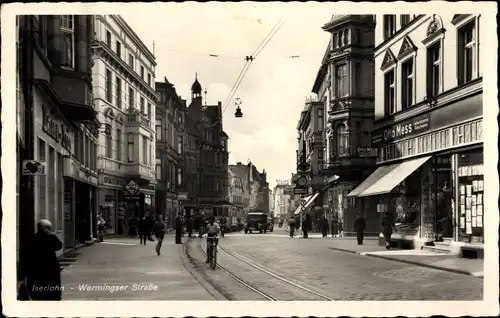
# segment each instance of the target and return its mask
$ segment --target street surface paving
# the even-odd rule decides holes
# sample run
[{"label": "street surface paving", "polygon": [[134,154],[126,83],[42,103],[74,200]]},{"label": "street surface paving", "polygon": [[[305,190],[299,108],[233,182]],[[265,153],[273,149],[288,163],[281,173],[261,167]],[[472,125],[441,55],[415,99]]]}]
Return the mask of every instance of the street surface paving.
[{"label": "street surface paving", "polygon": [[[313,237],[306,239],[290,239],[283,230],[276,229],[274,233],[243,235],[239,233],[229,234],[220,240],[218,262],[233,274],[276,300],[320,300],[316,296],[284,282],[249,265],[228,254],[224,250],[246,259],[275,274],[334,300],[481,300],[483,296],[483,280],[475,277],[384,259],[331,249],[339,239]],[[200,244],[205,249],[205,241],[197,238],[190,240],[186,247],[188,252],[197,262],[195,268],[191,263],[184,267],[181,245],[174,244],[174,237],[170,234],[165,238],[162,254],[158,257],[154,251],[155,241],[144,246],[139,245],[138,239],[120,238],[110,239],[81,249],[79,259],[64,269],[62,275],[64,288],[63,300],[213,300],[218,299],[241,300],[266,300],[263,296],[239,283],[219,268],[213,270],[205,263]],[[93,286],[128,286],[125,290],[111,291],[96,290],[82,291],[82,285]],[[194,277],[190,272],[202,273],[203,284]],[[207,283],[218,291],[220,298],[206,288]],[[140,292],[136,287],[143,287]]]},{"label": "street surface paving", "polygon": [[[63,300],[188,300],[192,299],[201,300],[214,300],[213,296],[205,290],[185,268],[181,259],[181,245],[174,244],[174,235],[167,235],[164,240],[161,255],[157,256],[154,249],[156,242],[147,242],[147,246],[139,245],[139,239],[119,238],[111,238],[102,243],[97,243],[79,250],[80,254],[79,259],[62,271],[63,293]],[[90,287],[91,291],[85,291],[83,287]],[[107,286],[108,290],[101,290]],[[110,288],[119,289],[114,291]]]},{"label": "street surface paving", "polygon": [[[228,235],[220,242],[221,246],[271,270],[302,285],[321,292],[325,295],[335,300],[483,300],[483,280],[475,277],[389,260],[359,255],[331,249],[333,240],[320,238],[296,239],[274,235],[270,236],[263,234],[254,234],[250,235]],[[249,281],[261,282],[261,276],[253,271],[242,269],[238,271],[237,264],[241,261],[221,258],[220,263],[235,270],[235,273]]]}]

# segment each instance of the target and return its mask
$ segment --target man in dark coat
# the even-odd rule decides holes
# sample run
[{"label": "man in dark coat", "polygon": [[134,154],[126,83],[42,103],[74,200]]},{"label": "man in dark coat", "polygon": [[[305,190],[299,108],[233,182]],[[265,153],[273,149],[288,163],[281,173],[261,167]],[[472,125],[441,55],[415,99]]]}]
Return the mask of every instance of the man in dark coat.
[{"label": "man in dark coat", "polygon": [[150,224],[146,216],[142,216],[138,223],[138,232],[140,239],[140,244],[142,244],[146,245],[147,241],[150,231]]},{"label": "man in dark coat", "polygon": [[385,212],[381,223],[383,235],[385,239],[385,243],[386,249],[390,249],[391,238],[393,230],[393,220],[392,216],[389,212]]},{"label": "man in dark coat", "polygon": [[359,212],[357,215],[357,217],[354,223],[354,227],[356,231],[357,241],[358,245],[362,245],[363,244],[364,236],[364,232],[366,228],[366,222]]},{"label": "man in dark coat", "polygon": [[183,228],[182,219],[180,213],[178,213],[175,219],[175,243],[178,244],[182,244],[182,226]]},{"label": "man in dark coat", "polygon": [[154,241],[154,239],[152,237],[154,225],[155,222],[153,218],[148,213],[146,216],[147,226],[146,231],[147,229],[147,239],[150,241]]},{"label": "man in dark coat", "polygon": [[324,238],[327,237],[328,231],[329,226],[328,221],[325,216],[323,216],[320,224],[321,228],[322,235]]},{"label": "man in dark coat", "polygon": [[192,237],[192,234],[194,225],[194,221],[192,216],[190,215],[188,218],[187,223],[187,227],[188,237]]},{"label": "man in dark coat", "polygon": [[61,300],[62,296],[61,279],[61,269],[55,252],[63,248],[63,244],[53,231],[51,222],[45,219],[38,221],[38,231],[33,237],[30,256],[30,261],[27,265],[27,283],[29,295],[31,300],[40,301],[54,301]]},{"label": "man in dark coat", "polygon": [[296,219],[293,217],[292,216],[289,220],[289,233],[291,238],[295,237],[294,236],[296,225]]},{"label": "man in dark coat", "polygon": [[311,219],[311,218],[307,212],[304,216],[303,220],[302,229],[303,234],[303,238],[308,238],[308,233],[311,229],[312,224]]}]

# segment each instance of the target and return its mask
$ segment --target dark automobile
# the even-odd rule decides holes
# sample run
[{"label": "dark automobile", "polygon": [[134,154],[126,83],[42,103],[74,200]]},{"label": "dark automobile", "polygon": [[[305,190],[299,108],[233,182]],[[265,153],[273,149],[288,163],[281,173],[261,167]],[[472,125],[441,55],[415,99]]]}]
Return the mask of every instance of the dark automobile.
[{"label": "dark automobile", "polygon": [[251,212],[247,214],[244,231],[245,231],[245,234],[250,233],[252,233],[252,231],[259,231],[259,233],[267,233],[268,227],[268,218],[267,213],[261,212]]}]

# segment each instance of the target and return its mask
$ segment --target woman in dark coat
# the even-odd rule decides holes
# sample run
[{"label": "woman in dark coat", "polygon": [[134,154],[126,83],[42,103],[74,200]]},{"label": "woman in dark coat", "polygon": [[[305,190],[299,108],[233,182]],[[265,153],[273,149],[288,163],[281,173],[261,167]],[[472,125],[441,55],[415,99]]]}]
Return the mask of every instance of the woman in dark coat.
[{"label": "woman in dark coat", "polygon": [[320,226],[321,228],[322,235],[323,237],[327,237],[329,224],[328,225],[328,221],[324,215],[321,220]]},{"label": "woman in dark coat", "polygon": [[331,223],[331,233],[332,237],[336,237],[338,234],[338,220],[335,216]]},{"label": "woman in dark coat", "polygon": [[386,249],[390,249],[391,236],[393,231],[393,220],[391,215],[389,212],[385,212],[381,222],[383,237],[384,235]]}]

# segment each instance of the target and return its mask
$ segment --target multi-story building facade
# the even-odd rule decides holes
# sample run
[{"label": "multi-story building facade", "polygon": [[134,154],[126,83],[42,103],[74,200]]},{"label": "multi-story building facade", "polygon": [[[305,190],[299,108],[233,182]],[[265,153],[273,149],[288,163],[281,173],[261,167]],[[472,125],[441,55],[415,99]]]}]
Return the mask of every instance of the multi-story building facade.
[{"label": "multi-story building facade", "polygon": [[[239,217],[243,218],[248,213],[250,205],[251,197],[251,186],[249,178],[249,172],[248,165],[245,165],[239,162],[235,165],[228,165],[228,169],[231,175],[236,179],[241,181],[241,189],[242,203],[234,205],[241,207],[242,216]],[[238,193],[241,191],[237,189]]]},{"label": "multi-story building facade", "polygon": [[324,206],[328,219],[337,218],[343,221],[345,235],[354,235],[354,220],[358,211],[367,218],[367,235],[378,235],[379,225],[378,218],[368,216],[369,207],[373,205],[370,200],[356,200],[345,196],[375,169],[376,150],[372,149],[370,135],[374,118],[374,67],[373,52],[375,40],[375,20],[373,15],[334,15],[331,20],[323,26],[323,30],[331,34],[328,46],[312,90],[317,96],[319,101],[323,102],[325,113],[323,127],[323,148],[324,153],[319,160],[321,175],[327,178],[338,176],[340,180],[318,199],[317,207]]},{"label": "multi-story building facade", "polygon": [[222,103],[220,102],[216,105],[208,105],[203,103],[202,94],[202,87],[196,77],[192,87],[191,103],[188,108],[188,115],[194,123],[194,133],[190,132],[190,137],[195,137],[195,145],[197,157],[198,192],[195,198],[195,202],[186,201],[186,207],[192,208],[193,203],[198,212],[208,215],[223,216],[228,216],[229,211],[228,180],[228,136],[223,130]]},{"label": "multi-story building facade", "polygon": [[199,160],[198,150],[199,152],[198,140],[200,136],[196,126],[196,120],[189,116],[186,108],[185,115],[185,120],[184,124],[185,132],[184,134],[185,138],[184,165],[184,174],[185,186],[187,194],[187,198],[183,203],[184,211],[186,215],[194,215],[198,206],[199,201],[198,197],[199,193],[199,184],[200,180],[198,172],[199,170]]},{"label": "multi-story building facade", "polygon": [[244,181],[241,176],[237,173],[236,169],[231,169],[231,167],[228,167],[228,173],[229,187],[228,191],[229,197],[229,201],[231,205],[229,213],[228,222],[233,227],[237,225],[238,218],[243,219],[245,215],[247,208],[247,203],[245,199]]},{"label": "multi-story building facade", "polygon": [[[154,88],[155,82],[155,57],[121,16],[113,15],[99,15],[95,17],[94,30],[96,39],[93,49],[94,64],[92,71],[94,102],[99,112],[99,119],[103,124],[99,137],[98,161],[99,181],[99,201],[100,209],[110,228],[111,233],[123,234],[127,226],[127,220],[133,215],[141,215],[145,213],[154,213],[154,186],[156,182],[155,169],[155,105],[159,101]],[[137,185],[138,191],[136,195],[131,195],[125,187],[132,181]]]},{"label": "multi-story building facade", "polygon": [[265,168],[261,174],[256,167],[250,161],[247,166],[248,168],[248,181],[250,188],[250,193],[249,212],[256,211],[269,213],[269,184],[267,181],[267,174]]},{"label": "multi-story building facade", "polygon": [[[324,178],[322,174],[321,165],[324,162],[323,143],[322,137],[324,128],[324,102],[307,97],[304,109],[301,113],[301,116],[297,126],[298,134],[297,167],[305,160],[307,164],[307,171],[305,171],[309,178],[309,195],[319,191],[324,187]],[[321,195],[308,205],[307,209],[311,208],[313,212],[312,215],[314,221],[321,217],[322,213]]]},{"label": "multi-story building facade", "polygon": [[178,95],[173,84],[172,84],[165,78],[165,82],[157,82],[155,88],[160,100],[156,107],[155,127],[156,135],[156,175],[157,183],[155,188],[156,198],[156,212],[162,214],[168,225],[173,228],[175,217],[177,213],[183,211],[182,203],[187,197],[186,189],[187,187],[184,170],[186,160],[185,156],[186,132],[185,125],[187,108],[186,107],[186,101],[181,99]]},{"label": "multi-story building facade", "polygon": [[57,252],[59,254],[76,246],[78,242],[90,241],[96,235],[95,220],[97,189],[97,171],[95,158],[97,149],[97,129],[99,125],[92,101],[92,84],[91,69],[92,65],[91,44],[93,37],[93,17],[85,15],[18,16],[19,38],[19,57],[18,72],[20,76],[20,88],[23,98],[23,107],[18,107],[19,111],[23,110],[19,123],[24,122],[24,130],[20,136],[20,157],[29,160],[34,159],[42,165],[37,170],[42,173],[36,177],[26,176],[20,180],[18,221],[19,227],[18,234],[20,258],[24,260],[31,235],[36,229],[35,225],[39,219],[47,219],[52,222],[54,230],[64,244],[64,249]]},{"label": "multi-story building facade", "polygon": [[480,40],[488,30],[480,27],[481,15],[451,13],[439,15],[377,15],[375,62],[376,119],[372,136],[372,145],[380,149],[377,161],[378,169],[352,192],[353,196],[377,196],[379,201],[378,212],[390,212],[396,223],[395,239],[407,241],[416,247],[427,244],[442,245],[440,248],[457,252],[462,249],[480,246],[484,243],[483,201],[484,181],[483,172],[482,87],[483,61],[479,60]]},{"label": "multi-story building facade", "polygon": [[274,195],[273,190],[269,189],[269,207],[269,214],[274,216]]}]

